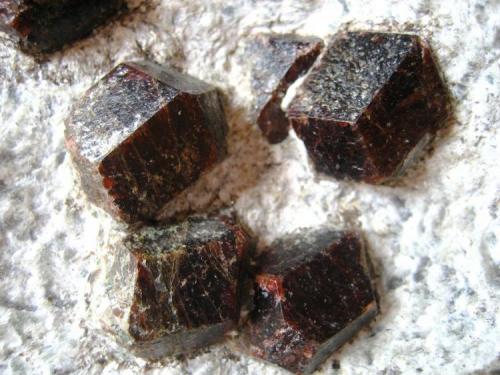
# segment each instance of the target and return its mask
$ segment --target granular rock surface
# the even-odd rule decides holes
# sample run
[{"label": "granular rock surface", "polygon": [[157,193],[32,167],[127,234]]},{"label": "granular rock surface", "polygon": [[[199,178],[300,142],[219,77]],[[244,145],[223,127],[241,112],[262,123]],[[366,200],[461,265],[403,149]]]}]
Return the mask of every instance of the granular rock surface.
[{"label": "granular rock surface", "polygon": [[[498,160],[500,80],[500,10],[497,2],[489,0],[466,0],[452,3],[435,0],[326,1],[322,0],[203,1],[151,0],[148,5],[132,4],[136,10],[39,65],[9,43],[0,42],[0,161],[0,373],[78,373],[229,374],[282,375],[283,371],[244,356],[230,355],[224,343],[196,356],[149,363],[125,350],[103,329],[93,305],[103,293],[103,273],[112,244],[122,235],[122,228],[84,198],[64,145],[64,123],[73,102],[119,62],[147,59],[168,64],[225,90],[228,113],[228,158],[197,186],[198,193],[187,193],[181,210],[223,206],[234,202],[239,215],[260,238],[262,247],[296,228],[323,225],[337,228],[358,227],[365,233],[375,270],[381,312],[368,331],[362,331],[319,369],[322,374],[486,374],[498,370],[500,258],[498,250],[500,173]],[[279,145],[269,146],[257,127],[247,122],[251,104],[250,82],[251,60],[243,55],[243,43],[260,32],[296,33],[327,38],[340,29],[414,32],[429,41],[453,97],[456,121],[438,136],[430,153],[403,177],[398,185],[390,187],[341,182],[317,176],[310,166],[303,146],[293,134]]]}]

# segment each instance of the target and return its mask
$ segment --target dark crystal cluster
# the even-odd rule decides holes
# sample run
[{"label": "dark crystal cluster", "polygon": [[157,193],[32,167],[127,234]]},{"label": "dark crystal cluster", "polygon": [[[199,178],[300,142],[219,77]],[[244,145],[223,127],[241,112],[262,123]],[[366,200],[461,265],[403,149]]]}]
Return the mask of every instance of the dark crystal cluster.
[{"label": "dark crystal cluster", "polygon": [[0,30],[7,32],[10,36],[16,40],[24,51],[33,54],[54,52],[69,43],[87,36],[98,26],[120,13],[126,6],[124,0],[0,0]]},{"label": "dark crystal cluster", "polygon": [[257,123],[263,134],[271,144],[278,143],[284,140],[288,135],[290,126],[286,113],[282,111],[281,104],[288,88],[313,65],[323,46],[321,39],[313,37],[304,37],[292,34],[271,34],[257,36],[247,47],[246,51],[247,55],[252,57],[252,89],[256,97],[255,109],[258,113]]},{"label": "dark crystal cluster", "polygon": [[337,36],[328,46],[324,55],[307,78],[301,90],[289,107],[288,115],[297,134],[303,141],[318,171],[343,179],[360,180],[371,183],[380,183],[395,177],[405,168],[445,122],[450,114],[450,103],[447,91],[440,77],[427,44],[416,35],[361,32],[349,32]]},{"label": "dark crystal cluster", "polygon": [[296,373],[311,373],[336,349],[348,340],[373,318],[377,312],[377,306],[375,294],[371,284],[368,263],[362,239],[356,232],[342,232],[322,229],[324,230],[306,230],[286,237],[271,245],[265,252],[255,279],[255,306],[245,333],[245,340],[249,343],[252,354]]},{"label": "dark crystal cluster", "polygon": [[[220,95],[217,89],[197,79],[151,62],[121,63],[86,93],[75,105],[67,122],[66,143],[79,172],[82,186],[89,199],[115,216],[136,225],[130,228],[107,279],[111,285],[112,315],[120,321],[119,339],[141,356],[154,359],[196,350],[220,340],[230,331],[243,324],[240,342],[251,355],[300,374],[307,374],[316,370],[326,358],[372,320],[378,312],[376,293],[371,280],[370,264],[362,238],[358,232],[311,228],[289,235],[273,243],[251,262],[255,239],[236,218],[224,216],[193,216],[175,223],[158,223],[161,210],[179,194],[222,160],[227,154],[227,126]],[[255,59],[252,87],[257,97],[258,125],[270,143],[281,142],[288,134],[290,123],[305,146],[318,171],[343,179],[380,183],[397,176],[435,134],[450,115],[450,101],[427,45],[416,35],[360,32],[337,35],[316,63],[285,114],[281,108],[282,100],[291,84],[313,65],[323,46],[322,40],[292,35],[262,35],[249,44],[246,52]],[[36,1],[37,10],[27,23],[20,18],[21,10],[35,9],[35,2],[0,1],[0,15],[39,48],[52,39],[46,35],[40,39],[31,19],[39,21],[38,9],[52,9],[51,17],[62,18],[55,10],[78,1]],[[240,312],[243,304],[251,310],[246,318]],[[251,274],[252,294],[245,287]],[[111,1],[108,5],[117,9],[121,3]],[[86,6],[101,3],[89,0]]]},{"label": "dark crystal cluster", "polygon": [[235,328],[239,320],[241,287],[244,281],[248,259],[254,245],[254,241],[248,231],[234,219],[227,217],[208,218],[199,216],[190,218],[177,224],[146,227],[130,234],[121,245],[132,254],[130,258],[124,257],[118,261],[111,277],[118,284],[115,288],[125,288],[127,283],[134,283],[133,292],[121,307],[124,316],[128,316],[128,331],[123,333],[130,337],[131,346],[138,355],[154,359],[164,356],[188,352],[209,345],[222,339],[227,332]]},{"label": "dark crystal cluster", "polygon": [[227,126],[219,92],[212,86],[171,69],[147,62],[121,64],[89,90],[75,106],[67,122],[66,133],[66,143],[80,174],[82,187],[91,201],[130,223],[141,221],[145,222],[154,220],[162,207],[226,156],[227,151],[226,140]]}]

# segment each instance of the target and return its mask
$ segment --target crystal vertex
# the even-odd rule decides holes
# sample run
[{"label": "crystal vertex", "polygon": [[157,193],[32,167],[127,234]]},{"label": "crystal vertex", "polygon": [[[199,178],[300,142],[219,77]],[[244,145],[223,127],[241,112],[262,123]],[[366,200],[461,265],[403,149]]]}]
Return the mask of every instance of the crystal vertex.
[{"label": "crystal vertex", "polygon": [[265,34],[258,36],[248,44],[246,51],[252,62],[252,89],[256,99],[255,110],[258,114],[257,123],[263,134],[270,143],[279,143],[287,137],[289,130],[289,122],[285,112],[281,108],[282,100],[289,86],[308,70],[315,61],[323,46],[323,42],[319,38],[311,37],[306,37],[290,34]]},{"label": "crystal vertex", "polygon": [[312,70],[289,107],[288,115],[297,134],[304,142],[310,156],[318,171],[343,179],[361,180],[370,183],[381,183],[398,176],[435,134],[446,121],[450,114],[450,102],[447,90],[439,74],[427,44],[416,35],[362,32],[347,32],[338,36],[331,42],[322,58]]},{"label": "crystal vertex", "polygon": [[115,325],[122,328],[117,337],[139,355],[147,358],[156,359],[166,355],[174,355],[195,350],[221,340],[227,332],[236,327],[239,317],[241,287],[246,276],[247,260],[255,244],[248,231],[234,219],[226,217],[209,218],[203,217],[192,217],[177,225],[146,227],[128,236],[123,242],[122,247],[125,251],[118,255],[108,277],[108,284],[112,284],[110,296],[113,314],[119,322]]},{"label": "crystal vertex", "polygon": [[368,262],[362,240],[356,232],[345,232],[323,229],[319,230],[304,230],[276,242],[265,252],[255,279],[254,308],[250,316],[243,342],[250,347],[251,354],[280,366],[294,373],[311,373],[336,349],[352,337],[361,327],[369,322],[377,313],[377,304],[374,290],[371,283]]},{"label": "crystal vertex", "polygon": [[164,205],[225,157],[227,150],[226,138],[227,126],[219,93],[214,87],[171,69],[147,62],[135,63],[125,63],[118,66],[88,91],[75,106],[67,122],[66,131],[66,143],[79,170],[83,189],[91,201],[130,223],[138,221],[152,221]]},{"label": "crystal vertex", "polygon": [[59,49],[66,44],[89,35],[94,28],[102,24],[111,17],[121,12],[126,6],[124,0],[1,0],[0,5],[0,30],[5,31],[15,39],[23,50],[30,53],[48,53]]}]

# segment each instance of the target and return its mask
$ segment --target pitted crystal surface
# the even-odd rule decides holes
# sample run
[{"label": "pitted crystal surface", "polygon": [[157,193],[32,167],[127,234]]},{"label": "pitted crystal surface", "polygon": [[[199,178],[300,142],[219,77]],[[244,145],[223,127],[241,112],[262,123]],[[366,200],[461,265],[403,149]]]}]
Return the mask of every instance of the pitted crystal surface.
[{"label": "pitted crystal surface", "polygon": [[335,350],[349,339],[377,314],[377,306],[375,293],[372,287],[363,241],[356,232],[342,232],[322,229],[320,230],[304,230],[289,236],[270,245],[260,262],[255,281],[255,290],[254,307],[245,332],[244,341],[248,343],[252,354],[296,373],[311,373]]},{"label": "pitted crystal surface", "polygon": [[126,6],[124,0],[1,0],[0,5],[0,30],[5,31],[15,39],[24,51],[35,54],[52,52],[58,50],[66,44],[91,34],[94,28],[104,23],[110,18],[120,13]]},{"label": "pitted crystal surface", "polygon": [[80,173],[82,187],[91,201],[128,222],[155,220],[157,213],[180,192],[193,183],[203,174],[224,158],[227,152],[226,138],[227,126],[219,93],[215,88],[192,77],[180,73],[172,69],[148,62],[125,63],[118,66],[88,91],[74,107],[66,126],[66,144]]},{"label": "pitted crystal surface", "polygon": [[450,103],[447,91],[440,77],[428,46],[417,35],[361,32],[348,32],[337,36],[330,44],[321,60],[313,69],[289,107],[288,115],[297,134],[303,141],[318,171],[343,179],[362,180],[371,183],[380,183],[398,176],[435,134],[446,121],[450,114]]},{"label": "pitted crystal surface", "polygon": [[313,37],[305,37],[292,34],[265,34],[257,36],[247,47],[246,53],[252,62],[252,86],[253,92],[256,97],[255,111],[258,113],[257,122],[263,134],[270,143],[279,143],[287,137],[289,130],[289,122],[285,112],[281,108],[281,103],[289,86],[308,70],[315,61],[323,46],[321,39]]}]

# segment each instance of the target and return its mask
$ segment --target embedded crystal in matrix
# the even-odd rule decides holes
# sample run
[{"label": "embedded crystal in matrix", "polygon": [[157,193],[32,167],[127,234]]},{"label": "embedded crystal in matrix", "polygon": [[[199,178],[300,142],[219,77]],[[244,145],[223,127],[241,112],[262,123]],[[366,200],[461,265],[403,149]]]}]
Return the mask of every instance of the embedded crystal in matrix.
[{"label": "embedded crystal in matrix", "polygon": [[288,88],[313,65],[324,44],[321,39],[314,37],[307,37],[290,34],[263,34],[258,36],[247,45],[246,53],[253,63],[252,70],[252,90],[256,97],[255,109],[258,113],[257,123],[266,139],[273,144],[283,141],[288,135],[290,126],[286,114],[281,108],[281,104]]},{"label": "embedded crystal in matrix", "polygon": [[289,107],[288,116],[299,138],[303,141],[310,156],[318,171],[341,179],[349,179],[371,183],[382,183],[398,176],[445,123],[450,114],[450,102],[447,90],[439,74],[427,44],[416,35],[366,32],[347,32],[339,35],[330,43],[321,59],[307,78]]},{"label": "embedded crystal in matrix", "polygon": [[244,342],[249,348],[252,355],[275,364],[295,373],[311,373],[335,350],[348,340],[377,314],[377,305],[375,293],[370,278],[369,267],[362,238],[356,232],[321,229],[319,230],[305,230],[288,236],[270,245],[262,257],[255,279],[254,307],[244,333]]},{"label": "embedded crystal in matrix", "polygon": [[221,340],[227,332],[236,327],[239,319],[241,293],[246,273],[247,261],[255,243],[249,231],[235,219],[223,216],[211,218],[196,216],[177,224],[145,227],[130,234],[122,243],[122,252],[117,256],[107,278],[111,286],[110,290],[111,308],[115,317],[119,320],[117,337],[139,355],[148,358],[157,359],[167,355],[175,355],[196,350]]},{"label": "embedded crystal in matrix", "polygon": [[112,17],[117,15],[126,8],[125,0],[0,0],[0,30],[7,32],[20,46],[20,48],[26,52],[34,54],[54,52],[69,43],[90,35],[94,28],[104,23]]},{"label": "embedded crystal in matrix", "polygon": [[79,171],[82,187],[91,201],[129,223],[153,221],[162,207],[225,157],[227,153],[226,135],[227,125],[220,95],[216,88],[192,77],[150,62],[121,63],[87,92],[75,105],[66,123],[66,144]]}]

